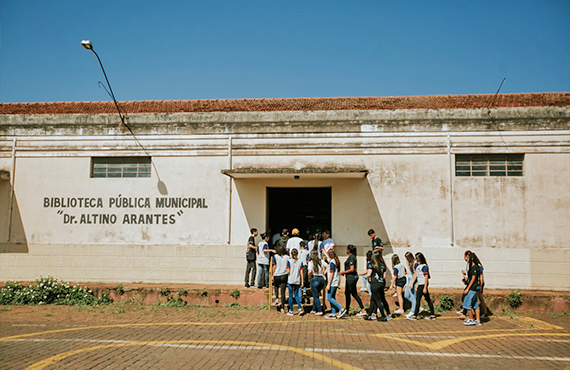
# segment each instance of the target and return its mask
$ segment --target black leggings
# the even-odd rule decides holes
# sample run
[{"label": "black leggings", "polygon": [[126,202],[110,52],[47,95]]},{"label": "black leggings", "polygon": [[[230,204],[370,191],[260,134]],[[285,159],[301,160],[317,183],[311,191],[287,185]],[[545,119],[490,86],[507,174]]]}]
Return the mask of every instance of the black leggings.
[{"label": "black leggings", "polygon": [[347,275],[346,277],[345,294],[346,304],[345,306],[347,311],[349,311],[351,302],[351,296],[355,298],[361,310],[364,308],[362,301],[358,294],[357,285],[358,280],[352,275]]},{"label": "black leggings", "polygon": [[275,295],[278,299],[279,297],[279,293],[280,291],[280,296],[281,304],[280,308],[283,309],[285,308],[285,292],[287,287],[288,275],[283,275],[281,276],[274,276],[274,285]]},{"label": "black leggings", "polygon": [[414,316],[417,316],[419,312],[420,304],[422,296],[424,296],[427,302],[430,309],[431,316],[435,315],[433,303],[432,302],[429,293],[429,291],[426,287],[426,292],[425,294],[423,293],[424,285],[419,285],[417,286],[416,295],[416,304],[415,309]]},{"label": "black leggings", "polygon": [[380,309],[380,314],[383,316],[389,315],[390,313],[387,301],[386,300],[384,292],[385,284],[384,282],[378,282],[377,280],[373,279],[370,283],[371,290],[371,294],[370,307],[368,312],[368,316],[371,316],[372,314],[376,314],[377,310]]}]

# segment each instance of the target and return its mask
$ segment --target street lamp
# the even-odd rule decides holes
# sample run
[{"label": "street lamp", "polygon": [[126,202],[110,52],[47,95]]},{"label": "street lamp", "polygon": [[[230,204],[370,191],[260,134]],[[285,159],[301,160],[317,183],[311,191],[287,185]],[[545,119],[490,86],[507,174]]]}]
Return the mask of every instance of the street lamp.
[{"label": "street lamp", "polygon": [[113,100],[119,114],[122,123],[128,130],[132,132],[129,127],[126,123],[122,113],[120,110],[112,89],[101,61],[97,53],[96,53],[90,40],[82,40],[81,42],[81,46],[87,50],[91,50],[95,55],[96,56],[102,70],[108,86],[109,88],[110,94]]},{"label": "street lamp", "polygon": [[[136,142],[143,150],[148,157],[152,157],[150,155],[143,145],[139,141],[134,133],[126,122],[117,102],[101,61],[98,55],[95,51],[92,44],[89,40],[81,40],[81,46],[87,50],[91,50],[96,56],[102,70],[109,89],[109,94],[112,98],[119,114],[122,123],[128,130],[133,137]],[[165,195],[169,194],[165,183],[161,180],[157,170],[156,166],[151,159],[151,163],[154,168],[157,175],[158,181],[158,189],[161,194]]]}]

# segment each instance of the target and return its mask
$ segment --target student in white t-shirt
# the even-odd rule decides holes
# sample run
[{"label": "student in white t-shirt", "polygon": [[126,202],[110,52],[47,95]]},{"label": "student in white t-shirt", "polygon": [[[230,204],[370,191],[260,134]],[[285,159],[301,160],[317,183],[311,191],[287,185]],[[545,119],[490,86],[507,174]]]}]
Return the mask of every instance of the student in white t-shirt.
[{"label": "student in white t-shirt", "polygon": [[320,248],[320,252],[323,257],[328,261],[329,261],[328,256],[329,251],[332,249],[334,250],[334,246],[335,246],[333,239],[331,238],[330,231],[328,230],[324,230],[322,234],[324,240],[323,241]]},{"label": "student in white t-shirt", "polygon": [[415,274],[414,278],[412,282],[412,287],[417,281],[416,296],[416,304],[415,308],[414,315],[406,318],[412,320],[416,320],[419,312],[419,309],[422,296],[425,297],[426,300],[430,309],[430,316],[427,317],[427,319],[434,320],[436,319],[434,307],[429,294],[429,281],[430,277],[429,268],[426,260],[424,255],[420,252],[415,254],[416,261],[418,264],[415,268]]},{"label": "student in white t-shirt", "polygon": [[[310,282],[308,278],[308,272],[307,268],[303,268],[303,283],[301,287],[302,289],[302,294],[301,303],[303,304],[308,303],[308,299],[306,294],[306,290],[310,287]],[[309,252],[304,241],[300,242],[299,258],[306,267],[308,263],[309,257]]]},{"label": "student in white t-shirt", "polygon": [[295,228],[294,228],[291,233],[291,237],[287,240],[286,248],[290,256],[293,249],[297,250],[298,253],[300,249],[300,243],[304,240],[299,237],[299,230]]},{"label": "student in white t-shirt", "polygon": [[404,314],[404,310],[403,289],[405,288],[407,280],[406,277],[406,269],[405,264],[400,262],[399,256],[397,254],[393,254],[391,258],[392,265],[393,269],[393,278],[389,289],[396,289],[396,294],[398,301],[399,305],[399,309],[393,312],[397,315],[400,314]]},{"label": "student in white t-shirt", "polygon": [[[257,251],[258,255],[257,260],[259,271],[257,279],[257,288],[261,289],[264,287],[269,287],[269,263],[270,265],[269,257],[269,253],[271,252],[275,253],[275,251],[269,248],[268,244],[269,236],[268,232],[261,235],[262,240],[260,242],[257,247]],[[265,279],[265,283],[263,286],[261,280],[264,273]]]},{"label": "student in white t-shirt", "polygon": [[[345,316],[347,312],[335,299],[336,295],[340,282],[340,261],[334,250],[335,249],[330,248],[327,254],[329,258],[328,278],[326,290],[327,294],[327,299],[331,304],[331,313],[324,318],[331,319],[339,319]],[[338,311],[338,316],[334,314]]]},{"label": "student in white t-shirt", "polygon": [[292,249],[290,253],[291,253],[291,258],[288,260],[286,269],[288,273],[288,285],[289,299],[288,297],[289,308],[288,315],[293,317],[293,297],[298,305],[298,312],[301,317],[304,313],[301,302],[300,289],[304,281],[303,274],[303,270],[305,266],[304,262],[298,258],[298,253],[297,249]]},{"label": "student in white t-shirt", "polygon": [[[318,251],[320,251],[321,245],[322,245],[321,234],[318,232],[314,234],[313,239],[309,241],[307,245],[309,254],[310,254],[313,249],[315,249]],[[319,257],[320,258],[321,258],[320,254]]]},{"label": "student in white t-shirt", "polygon": [[311,291],[313,298],[312,309],[311,313],[315,314],[315,316],[322,316],[324,312],[320,302],[320,297],[321,291],[325,285],[324,272],[328,265],[319,257],[318,249],[314,248],[310,254],[309,261],[307,267],[308,273],[310,280]]},{"label": "student in white t-shirt", "polygon": [[[278,246],[272,260],[274,271],[273,277],[276,301],[275,300],[275,305],[277,305],[280,312],[285,313],[285,293],[287,286],[288,277],[287,272],[287,261],[289,260],[289,256],[286,254],[286,250],[284,246]],[[281,301],[281,304],[278,302]]]}]

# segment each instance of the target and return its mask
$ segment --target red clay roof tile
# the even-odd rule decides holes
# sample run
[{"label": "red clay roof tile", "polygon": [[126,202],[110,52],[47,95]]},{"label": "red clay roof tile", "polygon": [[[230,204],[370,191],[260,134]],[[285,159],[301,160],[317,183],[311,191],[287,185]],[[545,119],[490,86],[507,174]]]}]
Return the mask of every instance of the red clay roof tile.
[{"label": "red clay roof tile", "polygon": [[[380,97],[345,97],[323,98],[297,98],[202,100],[154,101],[128,101],[118,102],[121,110],[128,113],[166,113],[189,112],[258,112],[281,111],[361,110],[410,109],[448,109],[502,107],[570,106],[570,93],[566,92],[558,93],[536,93],[485,95],[450,95],[428,96]],[[116,109],[113,102],[39,102],[35,103],[0,103],[0,114],[96,114],[115,113]]]}]

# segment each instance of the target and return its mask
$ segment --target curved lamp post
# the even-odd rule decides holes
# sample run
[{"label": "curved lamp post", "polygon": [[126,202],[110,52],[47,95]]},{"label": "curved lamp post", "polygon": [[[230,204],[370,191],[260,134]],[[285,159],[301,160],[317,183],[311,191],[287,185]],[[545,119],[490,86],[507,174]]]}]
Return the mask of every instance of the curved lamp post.
[{"label": "curved lamp post", "polygon": [[[81,40],[81,46],[87,50],[91,50],[96,56],[104,75],[107,85],[109,89],[109,93],[113,100],[119,114],[122,123],[128,130],[133,137],[137,144],[141,147],[148,157],[151,157],[147,150],[145,148],[139,141],[136,136],[127,123],[120,109],[105,71],[102,63],[98,55],[95,51],[92,44],[89,40]],[[153,161],[151,163],[154,168],[157,175],[158,181],[158,189],[160,193],[164,195],[169,194],[165,184],[160,178],[158,171]]]},{"label": "curved lamp post", "polygon": [[91,50],[95,55],[96,56],[105,77],[107,85],[109,88],[110,94],[113,100],[118,112],[121,119],[122,124],[124,125],[132,132],[126,123],[122,113],[120,110],[112,89],[102,63],[97,53],[96,53],[90,40],[82,40],[81,42],[81,46],[87,50]]}]

